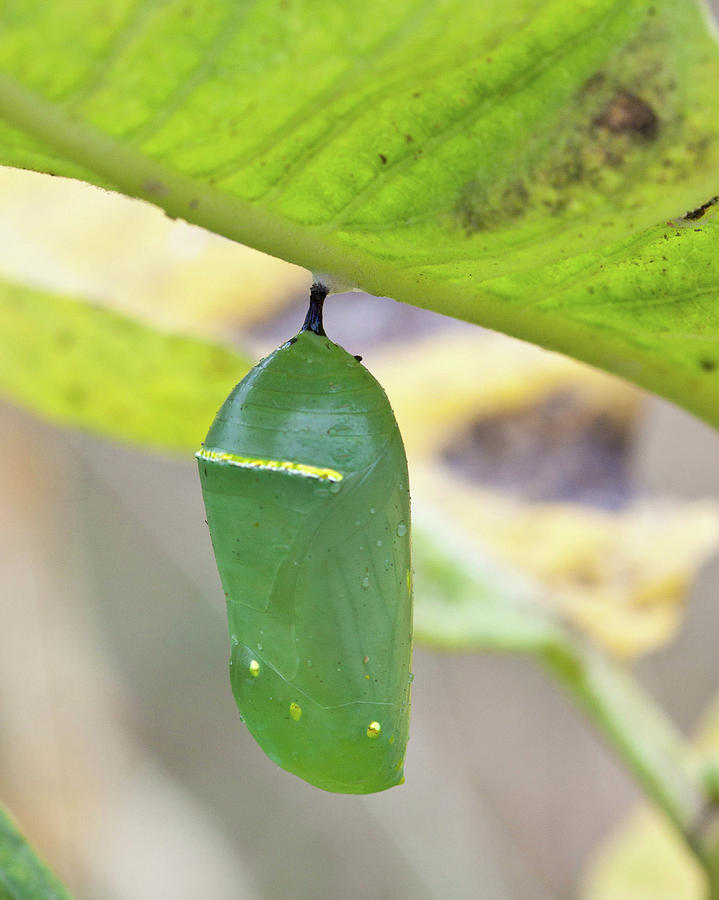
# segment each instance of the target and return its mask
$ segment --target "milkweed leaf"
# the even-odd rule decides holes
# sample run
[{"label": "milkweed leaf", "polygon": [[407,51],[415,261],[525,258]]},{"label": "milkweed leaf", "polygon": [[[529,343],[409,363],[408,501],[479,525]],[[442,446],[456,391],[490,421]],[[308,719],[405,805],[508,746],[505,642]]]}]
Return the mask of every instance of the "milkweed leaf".
[{"label": "milkweed leaf", "polygon": [[0,280],[0,395],[56,422],[157,449],[186,450],[193,448],[232,383],[246,373],[250,363],[239,353],[210,342],[163,333],[119,313],[35,289]]},{"label": "milkweed leaf", "polygon": [[700,3],[669,0],[490,0],[478,6],[458,0],[361,4],[216,0],[90,2],[14,0],[0,13],[0,162],[81,179],[146,199],[177,216],[314,270],[329,271],[365,289],[489,326],[591,362],[670,398],[715,424],[719,423],[719,258],[714,251],[719,230],[719,120],[716,95],[719,52]]}]

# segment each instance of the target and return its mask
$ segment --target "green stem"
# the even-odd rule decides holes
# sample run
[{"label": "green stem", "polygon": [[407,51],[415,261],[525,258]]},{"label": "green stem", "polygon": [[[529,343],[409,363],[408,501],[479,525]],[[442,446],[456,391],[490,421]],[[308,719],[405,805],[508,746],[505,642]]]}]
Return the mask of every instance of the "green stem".
[{"label": "green stem", "polygon": [[415,609],[415,638],[430,647],[452,650],[510,652],[536,657],[562,683],[631,771],[647,796],[665,812],[705,871],[709,880],[712,900],[719,900],[719,761],[714,763],[691,745],[627,670],[575,633],[554,615],[541,587],[520,578],[468,540],[435,509],[414,505],[415,578],[423,588]]},{"label": "green stem", "polygon": [[649,798],[667,814],[707,874],[710,900],[719,900],[719,809],[716,796],[710,787],[707,769],[701,757],[627,671],[592,647],[577,639],[567,638],[549,644],[540,658],[590,717],[631,771]]}]

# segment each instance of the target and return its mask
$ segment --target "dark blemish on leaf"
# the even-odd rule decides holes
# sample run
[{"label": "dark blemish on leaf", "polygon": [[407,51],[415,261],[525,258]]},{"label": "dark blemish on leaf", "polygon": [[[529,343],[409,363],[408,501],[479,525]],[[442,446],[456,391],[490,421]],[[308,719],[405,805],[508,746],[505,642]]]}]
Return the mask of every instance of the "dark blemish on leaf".
[{"label": "dark blemish on leaf", "polygon": [[189,207],[192,209],[197,209],[199,205],[199,199],[197,198],[192,198],[189,202]]},{"label": "dark blemish on leaf", "polygon": [[163,196],[169,193],[169,189],[165,183],[158,179],[147,178],[143,183],[142,188],[145,193],[151,194],[157,196]]},{"label": "dark blemish on leaf", "polygon": [[705,371],[713,371],[717,368],[717,364],[715,361],[708,359],[702,359],[700,362],[700,367]]},{"label": "dark blemish on leaf", "polygon": [[362,356],[358,355],[355,355],[354,358],[357,362],[361,362],[362,360]]},{"label": "dark blemish on leaf", "polygon": [[627,91],[620,91],[613,97],[609,103],[594,120],[594,124],[609,131],[614,134],[631,134],[648,141],[656,139],[659,128],[659,120],[653,108],[643,99]]},{"label": "dark blemish on leaf", "polygon": [[413,136],[410,134],[405,134],[405,142],[408,144],[413,142]]},{"label": "dark blemish on leaf", "polygon": [[194,12],[193,8],[191,6],[187,6],[182,9],[182,16],[186,18],[193,16]]},{"label": "dark blemish on leaf", "polygon": [[581,394],[566,390],[543,398],[519,410],[487,416],[474,423],[453,439],[443,455],[459,474],[472,481],[511,493],[529,502],[573,502],[608,509],[620,509],[633,499],[634,489],[631,476],[632,441],[634,424],[632,414],[616,413],[587,404]]},{"label": "dark blemish on leaf", "polygon": [[387,157],[385,154],[379,153],[381,154],[378,154],[381,161],[383,165],[387,163]]},{"label": "dark blemish on leaf", "polygon": [[598,71],[588,78],[583,87],[581,93],[591,92],[603,86],[606,81],[606,76],[604,72]]},{"label": "dark blemish on leaf", "polygon": [[719,195],[716,195],[695,209],[686,213],[683,218],[687,220],[697,220],[703,217],[706,212],[713,206],[719,203]]}]

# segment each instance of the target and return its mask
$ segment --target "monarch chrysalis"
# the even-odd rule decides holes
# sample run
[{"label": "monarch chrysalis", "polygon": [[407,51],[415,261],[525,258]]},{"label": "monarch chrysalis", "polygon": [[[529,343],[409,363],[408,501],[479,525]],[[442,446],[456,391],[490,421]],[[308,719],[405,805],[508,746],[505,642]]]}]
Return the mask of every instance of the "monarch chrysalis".
[{"label": "monarch chrysalis", "polygon": [[310,297],[310,307],[302,331],[262,361],[235,387],[218,413],[197,456],[208,524],[227,604],[231,641],[230,673],[234,697],[247,726],[266,754],[283,768],[327,791],[371,794],[402,782],[409,718],[412,600],[407,463],[400,433],[384,390],[358,360],[326,337],[322,324],[322,305],[328,289],[314,283]]}]

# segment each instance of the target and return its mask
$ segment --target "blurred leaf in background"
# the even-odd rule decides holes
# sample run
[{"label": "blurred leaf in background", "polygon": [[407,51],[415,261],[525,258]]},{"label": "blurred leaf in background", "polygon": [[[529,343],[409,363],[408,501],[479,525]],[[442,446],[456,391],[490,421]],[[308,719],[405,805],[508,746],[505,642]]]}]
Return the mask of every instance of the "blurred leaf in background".
[{"label": "blurred leaf in background", "polygon": [[719,505],[710,499],[691,503],[641,496],[631,478],[632,439],[641,409],[641,394],[625,384],[559,356],[483,334],[447,333],[395,346],[377,360],[373,370],[390,395],[411,460],[413,495],[417,507],[429,504],[468,541],[486,549],[509,568],[537,581],[545,602],[616,655],[627,659],[655,649],[671,639],[682,619],[683,601],[695,570],[719,545]]},{"label": "blurred leaf in background", "polygon": [[308,284],[306,271],[181,221],[173,221],[147,203],[129,203],[123,196],[64,179],[52,179],[30,172],[0,167],[0,270],[9,280],[63,294],[92,298],[93,302],[128,314],[168,331],[211,336],[231,335],[235,329],[240,332],[280,310]]}]

